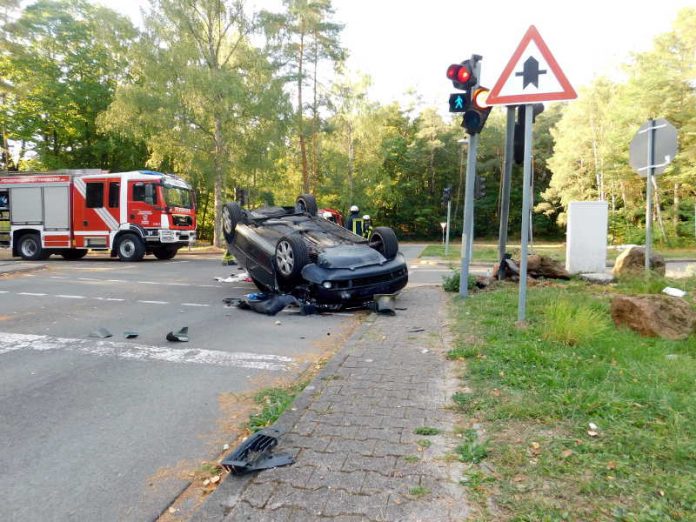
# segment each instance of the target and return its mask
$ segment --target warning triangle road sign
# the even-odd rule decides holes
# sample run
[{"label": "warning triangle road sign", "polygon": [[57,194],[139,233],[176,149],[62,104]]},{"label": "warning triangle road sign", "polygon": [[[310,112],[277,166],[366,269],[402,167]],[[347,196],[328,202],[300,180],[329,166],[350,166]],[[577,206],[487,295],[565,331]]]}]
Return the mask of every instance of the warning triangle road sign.
[{"label": "warning triangle road sign", "polygon": [[536,28],[531,25],[490,93],[486,101],[487,105],[514,105],[548,101],[568,100],[576,98],[577,94],[567,79]]}]

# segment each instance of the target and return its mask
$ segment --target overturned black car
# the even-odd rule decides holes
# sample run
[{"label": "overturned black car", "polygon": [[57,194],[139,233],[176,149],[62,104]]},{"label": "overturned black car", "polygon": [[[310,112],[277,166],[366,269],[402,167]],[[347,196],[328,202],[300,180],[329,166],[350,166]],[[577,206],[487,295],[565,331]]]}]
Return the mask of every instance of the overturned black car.
[{"label": "overturned black car", "polygon": [[222,211],[223,233],[232,253],[246,270],[259,289],[289,293],[321,303],[343,305],[358,305],[372,300],[374,295],[396,293],[408,283],[408,271],[404,257],[399,251],[398,239],[392,229],[387,227],[376,227],[368,240],[336,224],[317,215],[317,203],[312,195],[300,195],[294,207],[265,207],[254,210],[243,210],[237,202],[226,203]]}]

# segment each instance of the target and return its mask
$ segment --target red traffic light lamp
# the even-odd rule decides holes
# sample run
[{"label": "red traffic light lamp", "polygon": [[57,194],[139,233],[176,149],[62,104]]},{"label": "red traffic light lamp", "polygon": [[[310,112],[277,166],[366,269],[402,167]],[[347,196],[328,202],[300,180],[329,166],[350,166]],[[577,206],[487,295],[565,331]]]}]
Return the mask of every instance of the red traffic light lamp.
[{"label": "red traffic light lamp", "polygon": [[467,90],[476,84],[477,80],[474,74],[473,65],[470,60],[466,60],[460,64],[453,64],[448,67],[447,72],[447,78],[451,80],[455,88],[462,90]]}]

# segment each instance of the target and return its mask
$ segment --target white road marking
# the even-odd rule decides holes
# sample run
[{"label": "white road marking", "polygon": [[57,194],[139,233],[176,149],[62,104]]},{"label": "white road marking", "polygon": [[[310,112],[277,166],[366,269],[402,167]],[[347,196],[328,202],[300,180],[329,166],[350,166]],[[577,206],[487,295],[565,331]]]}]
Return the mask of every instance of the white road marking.
[{"label": "white road marking", "polygon": [[109,279],[105,281],[109,282],[124,283],[128,282],[126,280],[114,279]]},{"label": "white road marking", "polygon": [[87,298],[85,296],[69,295],[56,295],[55,297],[70,299],[83,299]]},{"label": "white road marking", "polygon": [[102,281],[102,279],[92,278],[81,277],[77,279],[83,281],[98,281],[96,282]]},{"label": "white road marking", "polygon": [[295,364],[291,357],[268,354],[259,354],[239,352],[228,352],[200,349],[182,349],[102,340],[63,338],[44,335],[21,334],[0,332],[0,355],[21,350],[46,351],[59,350],[103,357],[110,357],[135,361],[156,361],[180,364],[194,364],[227,367],[235,367],[271,371],[287,371]]},{"label": "white road marking", "polygon": [[47,294],[43,293],[22,292],[21,292],[20,291],[17,295],[36,296],[47,296]]},{"label": "white road marking", "polygon": [[93,299],[103,301],[122,302],[126,300],[122,298],[115,298],[97,297],[93,297]]},{"label": "white road marking", "polygon": [[7,294],[11,292],[3,290],[1,292],[0,290],[0,294]]},{"label": "white road marking", "polygon": [[147,304],[168,304],[170,303],[165,301],[147,300],[137,300],[137,302]]},{"label": "white road marking", "polygon": [[191,303],[181,303],[181,306],[200,307],[207,307],[211,306],[209,304]]}]

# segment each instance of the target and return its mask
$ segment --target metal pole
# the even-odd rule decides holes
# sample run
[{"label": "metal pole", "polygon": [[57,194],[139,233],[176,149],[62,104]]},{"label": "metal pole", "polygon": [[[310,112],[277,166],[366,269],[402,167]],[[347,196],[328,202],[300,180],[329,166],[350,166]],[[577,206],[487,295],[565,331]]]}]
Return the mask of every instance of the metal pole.
[{"label": "metal pole", "polygon": [[[506,142],[505,147],[504,166],[500,210],[499,238],[498,251],[498,261],[502,260],[505,254],[508,230],[509,220],[510,190],[513,159],[514,130],[515,122],[515,106],[507,106]],[[499,269],[499,279],[502,273]]]},{"label": "metal pole", "polygon": [[523,184],[523,201],[521,235],[521,251],[519,283],[518,316],[518,321],[525,321],[526,313],[527,271],[528,240],[530,221],[531,193],[531,166],[532,144],[533,135],[532,128],[533,108],[529,103],[525,108],[525,126],[524,149]]},{"label": "metal pole", "polygon": [[476,159],[479,134],[470,135],[467,162],[467,167],[465,185],[462,240],[459,295],[465,298],[468,294],[468,286],[469,266],[471,259],[473,227],[474,187],[476,171]]},{"label": "metal pole", "polygon": [[448,256],[449,248],[450,227],[451,205],[451,201],[450,199],[447,203],[447,220],[446,229],[445,252],[445,256]]},{"label": "metal pole", "polygon": [[654,140],[656,131],[654,119],[650,119],[648,138],[648,158],[646,200],[646,226],[645,249],[645,271],[650,272],[650,263],[652,239],[652,181],[654,170]]}]

